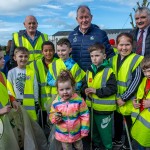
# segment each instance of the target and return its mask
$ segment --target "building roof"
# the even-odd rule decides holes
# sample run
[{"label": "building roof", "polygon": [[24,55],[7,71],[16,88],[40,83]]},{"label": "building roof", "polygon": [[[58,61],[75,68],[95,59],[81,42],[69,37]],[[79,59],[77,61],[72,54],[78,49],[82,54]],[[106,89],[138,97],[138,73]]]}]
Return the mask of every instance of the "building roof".
[{"label": "building roof", "polygon": [[[123,32],[129,32],[133,29],[102,29],[108,34],[117,34]],[[73,32],[71,31],[59,31],[57,32],[51,36],[68,36],[70,32]]]}]

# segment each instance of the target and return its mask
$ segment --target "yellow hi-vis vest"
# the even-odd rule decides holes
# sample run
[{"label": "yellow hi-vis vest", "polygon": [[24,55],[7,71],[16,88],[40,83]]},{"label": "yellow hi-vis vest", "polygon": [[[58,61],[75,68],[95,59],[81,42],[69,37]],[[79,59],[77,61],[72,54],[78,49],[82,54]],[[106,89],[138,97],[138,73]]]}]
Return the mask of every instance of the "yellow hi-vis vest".
[{"label": "yellow hi-vis vest", "polygon": [[[32,119],[37,120],[37,117],[35,107],[34,92],[34,78],[35,72],[31,70],[32,69],[28,66],[26,66],[26,79],[25,83],[24,92],[23,105],[25,109],[26,109],[28,113],[31,117]],[[16,97],[15,94],[14,89],[13,91],[13,86],[7,79],[7,87],[12,95],[12,96]]]},{"label": "yellow hi-vis vest", "polygon": [[[6,85],[5,87],[0,81],[0,109],[1,109],[7,105],[10,105],[9,97],[7,89]],[[4,74],[1,72],[0,72],[2,75],[5,83],[6,83],[6,79]]]},{"label": "yellow hi-vis vest", "polygon": [[[51,88],[47,83],[47,67],[46,69],[43,63],[42,59],[38,59],[38,60],[31,63],[30,66],[33,69],[35,69],[36,74],[39,86],[40,96],[40,101],[39,103],[42,108],[42,110],[46,110],[44,106],[44,105],[47,100],[51,100],[51,94],[50,92]],[[56,61],[58,59],[54,57],[52,62]]]},{"label": "yellow hi-vis vest", "polygon": [[[87,69],[86,75],[86,79],[88,87],[91,87],[97,89],[104,87],[106,87],[107,80],[109,79],[110,75],[113,71],[111,68],[104,68],[104,69],[96,74],[94,78],[93,78],[92,74],[93,73],[88,70]],[[115,94],[108,97],[101,98],[96,95],[97,94],[92,94],[91,96],[93,100],[93,104],[92,105],[94,110],[101,111],[114,111],[116,108],[116,99]],[[90,101],[87,97],[86,102],[88,107],[91,107],[91,99]]]},{"label": "yellow hi-vis vest", "polygon": [[[149,108],[145,108],[140,114],[140,110],[138,109],[133,108],[132,111],[131,115],[132,119],[133,125],[131,129],[131,135],[133,138],[134,139],[141,145],[145,147],[150,147],[150,106]],[[138,89],[137,94],[137,98],[138,100],[142,99],[145,95],[144,94],[144,90],[146,86],[146,82],[147,78],[143,78],[143,79]],[[146,96],[146,99],[150,100],[150,90]]]},{"label": "yellow hi-vis vest", "polygon": [[[59,59],[57,60],[51,64],[49,66],[49,71],[52,76],[53,76],[54,80],[56,80],[62,70],[65,69],[67,70],[66,66],[62,59]],[[77,82],[81,81],[84,77],[85,76],[85,72],[81,69],[77,63],[75,63],[71,69],[70,71],[76,82]],[[52,97],[56,97],[57,93],[57,89],[56,87],[52,87],[51,90]]]},{"label": "yellow hi-vis vest", "polygon": [[43,57],[42,53],[41,52],[41,46],[44,41],[48,41],[48,35],[46,34],[41,33],[41,34],[38,38],[36,42],[36,45],[33,47],[26,37],[22,36],[19,36],[18,33],[14,33],[13,36],[15,44],[17,47],[21,46],[25,47],[29,50],[30,56],[29,54],[29,59],[28,61],[29,63],[33,61]]},{"label": "yellow hi-vis vest", "polygon": [[[125,92],[132,81],[132,72],[138,67],[141,62],[143,58],[143,56],[138,55],[134,53],[133,53],[129,55],[125,60],[119,69],[118,71],[117,69],[117,65],[118,55],[113,56],[115,57],[110,58],[110,61],[112,64],[113,69],[117,80],[117,84],[118,88],[117,96],[119,99],[121,95]],[[132,100],[129,100],[125,103],[126,104],[120,107],[117,107],[117,111],[122,114],[125,115],[130,115],[131,113],[132,107],[133,109]]]}]

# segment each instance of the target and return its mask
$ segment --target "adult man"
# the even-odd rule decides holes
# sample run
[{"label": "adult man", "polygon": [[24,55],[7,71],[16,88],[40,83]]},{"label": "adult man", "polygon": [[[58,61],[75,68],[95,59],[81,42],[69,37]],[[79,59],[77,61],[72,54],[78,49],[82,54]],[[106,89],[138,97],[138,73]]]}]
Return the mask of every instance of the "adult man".
[{"label": "adult man", "polygon": [[[133,31],[131,31],[132,36],[133,34],[134,41],[134,45],[135,43],[133,51],[137,53],[138,54],[145,56],[145,55],[149,55],[150,53],[150,9],[146,7],[139,7],[135,12],[135,19],[136,25],[137,29],[136,27]],[[140,40],[140,38],[142,42],[139,46]],[[139,36],[142,35],[142,38]],[[141,49],[140,47],[141,45]]]},{"label": "adult man", "polygon": [[71,32],[68,38],[70,40],[72,47],[72,57],[80,66],[80,67],[86,71],[90,64],[91,64],[90,55],[88,51],[87,50],[89,46],[94,44],[95,43],[105,44],[107,58],[109,58],[114,55],[113,49],[111,47],[109,43],[108,38],[105,31],[101,30],[97,25],[91,24],[92,18],[91,12],[88,6],[84,5],[83,6],[79,6],[77,10],[77,15],[76,19],[79,25],[75,28],[73,32]]},{"label": "adult man", "polygon": [[14,67],[14,62],[13,58],[14,54],[14,51],[16,47],[22,46],[26,47],[29,51],[30,55],[29,56],[29,63],[42,57],[41,48],[41,46],[43,42],[48,40],[48,35],[42,33],[37,30],[38,24],[37,20],[33,15],[32,17],[31,15],[26,17],[24,23],[24,28],[25,26],[26,30],[20,30],[19,32],[13,33],[13,38],[11,47],[10,52],[10,62]]}]

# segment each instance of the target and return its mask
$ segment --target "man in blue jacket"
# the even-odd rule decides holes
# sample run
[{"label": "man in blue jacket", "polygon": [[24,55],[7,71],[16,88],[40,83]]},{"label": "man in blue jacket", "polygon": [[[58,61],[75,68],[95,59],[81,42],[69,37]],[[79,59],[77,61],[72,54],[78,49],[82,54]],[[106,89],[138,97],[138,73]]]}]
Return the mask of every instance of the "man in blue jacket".
[{"label": "man in blue jacket", "polygon": [[113,56],[114,54],[112,47],[110,46],[108,38],[106,32],[100,29],[97,25],[91,24],[92,18],[91,12],[88,6],[84,5],[82,5],[78,7],[77,11],[77,15],[76,19],[79,25],[75,28],[73,32],[71,32],[68,38],[71,43],[72,47],[72,57],[79,65],[85,72],[90,65],[91,64],[90,55],[87,49],[88,49],[89,46],[95,44],[93,43],[97,43],[104,44],[106,51],[107,59]]}]

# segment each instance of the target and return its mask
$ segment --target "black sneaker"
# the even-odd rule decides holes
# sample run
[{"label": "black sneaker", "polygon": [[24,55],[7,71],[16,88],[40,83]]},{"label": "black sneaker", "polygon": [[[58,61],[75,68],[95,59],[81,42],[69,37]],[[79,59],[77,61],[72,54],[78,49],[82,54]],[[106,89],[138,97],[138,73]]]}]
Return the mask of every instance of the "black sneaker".
[{"label": "black sneaker", "polygon": [[123,145],[118,149],[121,150],[130,150],[130,148],[125,145]]},{"label": "black sneaker", "polygon": [[119,141],[115,140],[114,139],[112,143],[114,147],[115,146],[122,146],[123,144],[121,140]]}]

